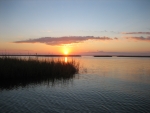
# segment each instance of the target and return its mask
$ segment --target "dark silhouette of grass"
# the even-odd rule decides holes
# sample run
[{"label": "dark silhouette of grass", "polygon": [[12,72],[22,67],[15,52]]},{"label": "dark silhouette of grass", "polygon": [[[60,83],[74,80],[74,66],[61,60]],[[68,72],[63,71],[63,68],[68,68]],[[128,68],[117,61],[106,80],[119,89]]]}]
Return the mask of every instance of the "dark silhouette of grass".
[{"label": "dark silhouette of grass", "polygon": [[46,59],[41,61],[35,58],[34,59],[29,57],[28,59],[17,58],[9,57],[1,57],[0,60],[0,88],[2,89],[4,88],[9,89],[13,87],[21,86],[25,86],[31,83],[35,84],[44,82],[45,81],[50,81],[54,82],[56,80],[67,80],[73,78],[75,74],[79,72],[79,63],[73,60],[69,62],[65,62],[60,60],[46,60]]}]

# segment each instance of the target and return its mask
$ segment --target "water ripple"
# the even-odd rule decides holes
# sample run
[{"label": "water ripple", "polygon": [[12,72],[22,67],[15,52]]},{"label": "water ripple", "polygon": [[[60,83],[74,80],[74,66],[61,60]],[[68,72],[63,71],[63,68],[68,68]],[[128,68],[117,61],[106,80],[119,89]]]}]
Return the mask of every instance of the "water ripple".
[{"label": "water ripple", "polygon": [[[98,59],[90,60],[82,59],[88,62],[85,62],[87,69],[87,73],[80,74],[74,78],[65,81],[61,80],[51,81],[50,82],[46,81],[41,83],[35,84],[30,84],[26,87],[14,87],[8,90],[5,88],[0,90],[0,112],[7,112],[14,113],[18,112],[39,113],[45,113],[50,112],[55,113],[59,113],[63,112],[68,113],[81,113],[85,112],[90,113],[98,113],[96,112],[107,113],[150,113],[150,84],[146,81],[150,79],[149,73],[150,65],[150,60],[145,60],[131,59],[133,60],[127,59],[102,59],[104,60]],[[132,64],[137,64],[137,61],[140,66],[136,65],[135,66]],[[140,77],[144,81],[139,80]],[[132,66],[132,70],[130,69]],[[92,66],[91,68],[90,63]]]}]

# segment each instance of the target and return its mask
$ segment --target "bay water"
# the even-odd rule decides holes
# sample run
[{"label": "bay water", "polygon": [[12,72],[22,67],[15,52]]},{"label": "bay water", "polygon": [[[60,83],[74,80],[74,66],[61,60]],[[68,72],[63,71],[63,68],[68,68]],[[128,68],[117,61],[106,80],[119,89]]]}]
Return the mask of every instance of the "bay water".
[{"label": "bay water", "polygon": [[[80,72],[74,76],[74,78],[63,80],[44,81],[39,83],[29,83],[24,86],[20,85],[20,86],[7,87],[3,86],[0,87],[0,113],[10,112],[11,113],[25,112],[28,113],[45,113],[49,112],[56,113],[88,113],[135,113],[150,113],[150,58],[146,58],[140,57],[141,58],[131,57],[103,57],[81,56],[83,57],[72,58],[80,63]],[[73,59],[69,57],[60,59],[67,62]]]}]

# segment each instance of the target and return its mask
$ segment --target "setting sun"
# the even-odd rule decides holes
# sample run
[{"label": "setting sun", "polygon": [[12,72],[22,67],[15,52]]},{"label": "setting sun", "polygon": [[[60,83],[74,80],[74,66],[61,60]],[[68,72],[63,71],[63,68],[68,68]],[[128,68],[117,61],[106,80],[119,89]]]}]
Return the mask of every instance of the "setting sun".
[{"label": "setting sun", "polygon": [[66,54],[67,56],[69,52],[66,48],[64,51],[65,56]]},{"label": "setting sun", "polygon": [[70,48],[69,48],[65,46],[64,48],[63,46],[63,51],[62,51],[64,55],[68,55],[70,52]]}]

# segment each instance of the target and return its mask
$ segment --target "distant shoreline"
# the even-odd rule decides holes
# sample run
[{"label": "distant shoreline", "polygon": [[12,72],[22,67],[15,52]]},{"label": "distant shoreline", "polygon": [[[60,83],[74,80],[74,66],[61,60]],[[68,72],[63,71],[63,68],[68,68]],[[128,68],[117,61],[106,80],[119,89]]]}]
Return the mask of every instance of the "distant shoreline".
[{"label": "distant shoreline", "polygon": [[110,55],[94,55],[94,57],[113,57]]},{"label": "distant shoreline", "polygon": [[0,55],[1,56],[30,56],[43,57],[81,57],[81,55],[17,55],[10,54],[6,55]]},{"label": "distant shoreline", "polygon": [[20,55],[12,54],[6,54],[8,55],[4,54],[2,55],[1,53],[0,56],[29,56],[42,57],[78,57],[87,56],[100,57],[150,57],[150,56],[146,56],[134,55],[39,55],[33,54],[29,55],[25,54]]},{"label": "distant shoreline", "polygon": [[117,55],[119,56],[115,55],[94,55],[94,57],[150,57],[150,56],[134,56],[122,55]]}]

